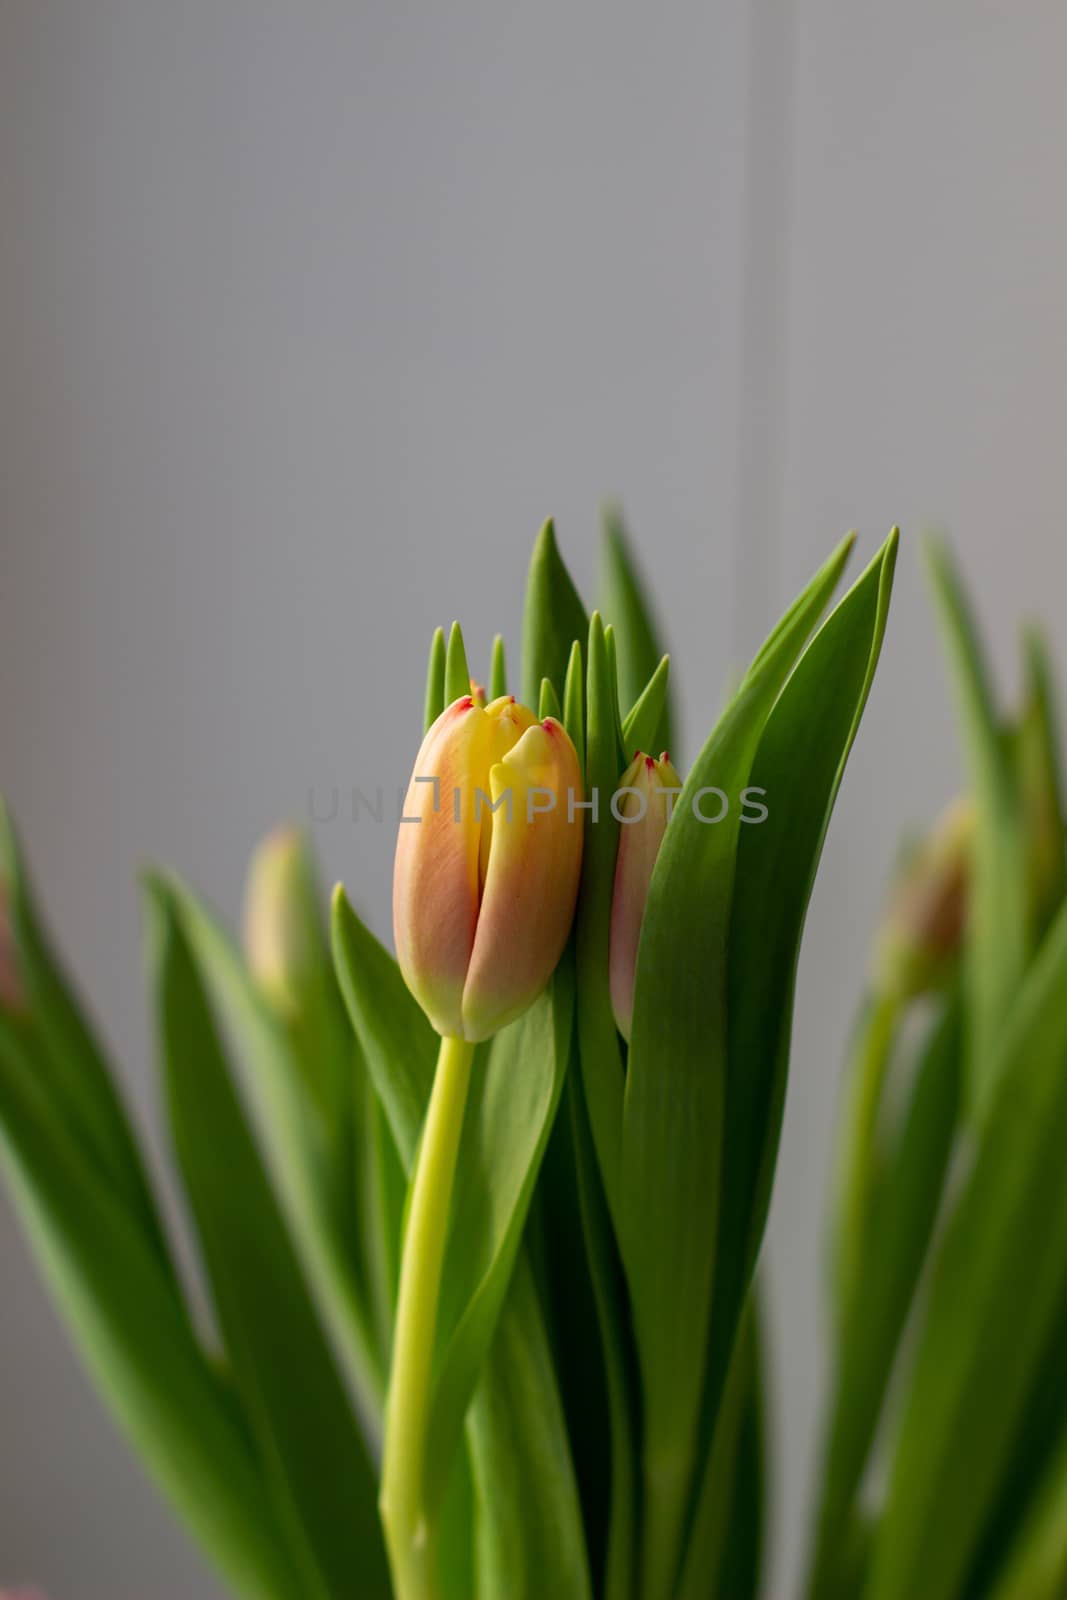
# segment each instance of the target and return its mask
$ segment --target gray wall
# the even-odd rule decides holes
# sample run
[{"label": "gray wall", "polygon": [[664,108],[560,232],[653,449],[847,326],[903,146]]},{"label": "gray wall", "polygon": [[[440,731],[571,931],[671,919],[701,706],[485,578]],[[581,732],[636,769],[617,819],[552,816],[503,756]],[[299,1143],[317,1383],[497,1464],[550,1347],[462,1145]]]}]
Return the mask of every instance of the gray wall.
[{"label": "gray wall", "polygon": [[[829,0],[651,9],[629,4],[310,6],[151,0],[4,0],[0,7],[0,728],[3,767],[54,921],[118,1053],[142,1121],[158,1121],[138,963],[135,867],[149,855],[177,866],[234,915],[249,845],[277,817],[305,814],[308,789],[399,778],[409,761],[429,629],[458,613],[479,660],[497,625],[516,639],[523,571],[536,525],[551,510],[579,581],[593,586],[597,500],[619,493],[655,574],[682,682],[688,753],[715,712],[724,675],[846,526],[862,528],[866,553],[895,519],[906,533],[888,651],[830,837],[803,958],[792,1086],[769,1253],[783,1472],[778,1487],[780,1596],[799,1550],[821,1375],[818,1236],[838,1065],[883,875],[901,823],[927,817],[957,783],[957,753],[912,538],[926,521],[948,524],[964,551],[1009,678],[1016,619],[1034,609],[1058,624],[1067,575],[1061,511],[1067,494],[1067,215],[1062,184],[1066,12],[1055,2]],[[39,1580],[57,1600],[182,1600],[216,1591],[114,1436],[43,1300],[5,1201],[0,1204],[0,1579]],[[338,822],[317,830],[322,857],[385,931],[391,840]]]}]

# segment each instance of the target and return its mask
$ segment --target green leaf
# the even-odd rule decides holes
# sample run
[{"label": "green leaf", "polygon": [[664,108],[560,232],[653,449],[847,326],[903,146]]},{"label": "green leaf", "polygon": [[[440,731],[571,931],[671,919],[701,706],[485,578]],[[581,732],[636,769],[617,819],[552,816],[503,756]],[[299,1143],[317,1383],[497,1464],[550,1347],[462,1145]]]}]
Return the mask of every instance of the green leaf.
[{"label": "green leaf", "polygon": [[507,1600],[591,1600],[592,1590],[570,1449],[553,1364],[529,1263],[520,1258],[473,1403],[468,1426],[478,1515],[476,1523],[477,1594],[487,1600],[507,1596]]},{"label": "green leaf", "polygon": [[1001,1578],[991,1589],[991,1600],[1060,1600],[1067,1589],[1067,1436],[1065,1432],[1028,1511]]},{"label": "green leaf", "polygon": [[377,1522],[375,1479],[330,1350],[316,1318],[299,1265],[233,1086],[206,996],[171,892],[158,880],[147,885],[153,917],[151,959],[163,1075],[175,1149],[234,1376],[275,1493],[282,1525],[300,1566],[305,1594],[325,1597],[350,1595],[357,1574],[362,1595],[389,1594],[383,1546]]},{"label": "green leaf", "polygon": [[440,1600],[472,1600],[475,1595],[474,1545],[476,1512],[469,1447],[458,1452],[447,1488],[437,1533],[437,1577],[440,1587]]},{"label": "green leaf", "polygon": [[676,1600],[704,1600],[710,1595],[729,1596],[729,1600],[755,1595],[758,1581],[763,1511],[759,1311],[757,1301],[751,1297],[739,1332],[707,1461],[706,1476],[714,1491],[702,1496],[690,1538]]},{"label": "green leaf", "polygon": [[[645,1406],[646,1594],[650,1598],[670,1590],[676,1574],[698,1440],[716,1254],[727,1066],[728,933],[741,800],[770,710],[840,576],[851,545],[844,543],[808,587],[806,601],[757,670],[751,672],[704,747],[675,806],[653,874],[639,949],[633,1026],[625,1091],[622,1140],[620,1241],[632,1300]],[[715,826],[700,822],[693,803],[710,784],[730,796],[729,816]]]},{"label": "green leaf", "polygon": [[369,1077],[365,1077],[358,1086],[364,1097],[362,1146],[354,1174],[357,1184],[356,1213],[361,1225],[361,1251],[366,1267],[368,1301],[376,1335],[380,1371],[389,1371],[399,1278],[400,1255],[406,1190],[406,1178],[382,1104]]},{"label": "green leaf", "polygon": [[840,1562],[860,1485],[881,1416],[895,1360],[931,1240],[950,1163],[961,1107],[962,1088],[961,1007],[956,996],[946,1002],[922,1049],[901,1126],[893,1139],[884,1133],[878,1142],[884,1147],[873,1160],[871,1204],[858,1241],[857,1272],[845,1310],[829,1412],[815,1557],[809,1592],[813,1597],[839,1592]]},{"label": "green leaf", "polygon": [[445,707],[446,646],[443,630],[437,627],[432,638],[428,666],[424,710],[424,730],[428,730]]},{"label": "green leaf", "polygon": [[585,769],[587,799],[595,802],[595,809],[587,811],[576,927],[578,1032],[585,1099],[608,1206],[617,1227],[624,1077],[622,1056],[611,1003],[608,970],[610,922],[619,826],[608,806],[622,770],[615,725],[615,693],[601,618],[596,612],[590,621],[587,656],[586,760]]},{"label": "green leaf", "polygon": [[895,1053],[899,1045],[903,1007],[895,988],[876,989],[863,1006],[850,1053],[838,1121],[832,1244],[832,1283],[835,1315],[840,1329],[854,1299],[870,1225],[871,1199],[879,1173],[879,1128]]},{"label": "green leaf", "polygon": [[6,804],[0,799],[0,883],[4,888],[28,1006],[42,1045],[38,1057],[50,1094],[61,1107],[65,1123],[138,1223],[166,1270],[172,1274],[170,1255],[138,1147],[116,1085],[103,1054],[64,977],[37,911],[32,886]]},{"label": "green leaf", "polygon": [[970,1569],[965,1587],[965,1594],[989,1594],[999,1579],[1006,1582],[1008,1573],[1030,1569],[1030,1557],[1021,1554],[1033,1539],[1045,1550],[1045,1534],[1036,1530],[1047,1518],[1037,1508],[1058,1499],[1062,1457],[1067,1436],[1067,1298],[1066,1294],[1051,1324],[1042,1358],[1034,1364],[1029,1383],[1029,1394],[1020,1425],[1015,1430],[995,1502],[986,1518],[976,1557]]},{"label": "green leaf", "polygon": [[507,694],[507,677],[505,647],[503,638],[499,634],[494,637],[492,648],[488,688],[488,697],[490,702]]},{"label": "green leaf", "polygon": [[9,1187],[37,1259],[74,1342],[125,1435],[171,1503],[235,1590],[253,1600],[304,1600],[302,1590],[240,1410],[200,1349],[172,1276],[144,1228],[142,1219],[93,1165],[77,1129],[45,1091],[37,1059],[26,1056],[24,1043],[8,1019],[0,1015],[0,1150]]},{"label": "green leaf", "polygon": [[288,1037],[248,973],[237,949],[225,930],[186,886],[173,877],[166,879],[166,892],[180,913],[184,935],[234,1047],[240,1050],[245,1079],[266,1137],[287,1220],[312,1281],[318,1302],[361,1398],[364,1416],[374,1418],[380,1410],[383,1376],[378,1360],[373,1316],[359,1272],[354,1270],[352,1233],[345,1215],[339,1212],[332,1182],[324,1185],[321,1154],[299,1066]]},{"label": "green leaf", "polygon": [[552,717],[559,721],[561,720],[561,712],[559,699],[551,680],[546,677],[542,681],[540,689],[538,714],[541,719]]},{"label": "green leaf", "polygon": [[[730,1134],[722,1152],[710,1362],[704,1399],[704,1429],[711,1432],[731,1357],[733,1341],[762,1240],[773,1182],[786,1090],[795,980],[805,917],[833,807],[868,696],[882,646],[896,558],[896,531],[828,618],[802,656],[766,722],[746,782],[768,809],[764,821],[740,827],[729,925],[727,967],[727,1067],[723,1117]],[[716,1493],[706,1470],[700,1495]]]},{"label": "green leaf", "polygon": [[604,641],[607,659],[608,676],[611,686],[611,701],[617,749],[625,766],[625,752],[622,732],[623,728],[618,681],[617,638],[614,628],[610,623],[604,626]]},{"label": "green leaf", "polygon": [[1053,671],[1046,640],[1038,630],[1029,628],[1023,637],[1024,705],[1014,744],[1015,758],[1025,834],[1030,895],[1033,902],[1033,920],[1038,940],[1043,935],[1049,921],[1067,894],[1067,859],[1064,848],[1064,794]]},{"label": "green leaf", "polygon": [[[573,1011],[573,978],[564,961],[548,991],[526,1014],[477,1051],[455,1179],[436,1336],[437,1348],[428,1447],[426,1500],[432,1507],[444,1495],[459,1443],[464,1417],[495,1330],[564,1079]],[[404,984],[394,959],[368,934],[338,887],[333,907],[334,948],[341,987],[404,1166],[411,1173],[436,1063],[437,1039]]]},{"label": "green leaf", "polygon": [[462,632],[458,622],[453,622],[448,641],[445,671],[445,704],[449,705],[459,698],[469,695],[471,691],[471,679]]},{"label": "green leaf", "polygon": [[404,1171],[411,1172],[434,1076],[439,1041],[420,1007],[407,989],[394,958],[365,927],[349,903],[342,885],[335,887],[332,908],[332,942],[339,983],[374,1086],[386,1114]]},{"label": "green leaf", "polygon": [[572,1058],[560,1110],[546,1154],[538,1190],[540,1285],[578,1485],[590,1567],[606,1600],[632,1600],[637,1526],[636,1461],[637,1394],[621,1265],[608,1217],[586,1113],[578,1063]]},{"label": "green leaf", "polygon": [[[623,705],[634,706],[657,671],[663,651],[653,614],[631,552],[620,513],[614,508],[607,508],[604,518],[602,612],[616,627],[619,640],[619,683]],[[664,682],[659,718],[644,740],[635,743],[646,750],[673,749],[674,720],[668,685]],[[627,738],[626,748],[628,753],[636,741]]]},{"label": "green leaf", "polygon": [[992,1097],[976,1157],[936,1255],[928,1304],[905,1397],[886,1510],[879,1532],[869,1593],[872,1600],[895,1600],[902,1594],[921,1593],[925,1600],[950,1600],[959,1590],[1008,1463],[1009,1446],[1023,1414],[1034,1365],[1044,1349],[1067,1290],[1067,1195],[1063,1182],[1063,1129],[1067,1122],[1067,1010],[1062,1003],[1067,977],[1067,908],[1059,913],[1025,980],[990,1065]]},{"label": "green leaf", "polygon": [[580,767],[584,776],[585,762],[585,715],[584,711],[585,685],[581,644],[577,639],[572,647],[564,683],[563,710],[563,721],[577,753]]},{"label": "green leaf", "polygon": [[719,1593],[733,1600],[756,1600],[760,1593],[763,1567],[765,1527],[767,1517],[766,1450],[763,1388],[758,1365],[750,1386],[742,1421],[735,1469],[733,1507],[721,1572]]},{"label": "green leaf", "polygon": [[971,785],[977,802],[973,880],[970,892],[966,962],[968,979],[968,1023],[967,1032],[969,1099],[979,1117],[987,1106],[993,1089],[992,1066],[998,1055],[999,1036],[1023,976],[1027,959],[1026,879],[1021,824],[1013,777],[976,625],[950,552],[941,541],[930,539],[925,547],[930,581],[939,614],[942,637],[953,674]]},{"label": "green leaf", "polygon": [[477,1051],[455,1177],[436,1333],[435,1371],[428,1433],[426,1502],[431,1509],[440,1502],[461,1436],[463,1422],[500,1315],[567,1068],[573,1011],[573,975],[564,959],[549,990],[523,1015]]},{"label": "green leaf", "polygon": [[622,741],[624,756],[633,759],[637,752],[656,753],[670,747],[661,740],[670,674],[670,657],[664,656],[623,722]]},{"label": "green leaf", "polygon": [[558,689],[563,685],[573,642],[585,638],[588,626],[585,610],[558,550],[553,522],[549,520],[544,525],[535,544],[528,576],[523,622],[522,695],[524,703],[531,707],[536,703],[542,678],[548,677]]}]

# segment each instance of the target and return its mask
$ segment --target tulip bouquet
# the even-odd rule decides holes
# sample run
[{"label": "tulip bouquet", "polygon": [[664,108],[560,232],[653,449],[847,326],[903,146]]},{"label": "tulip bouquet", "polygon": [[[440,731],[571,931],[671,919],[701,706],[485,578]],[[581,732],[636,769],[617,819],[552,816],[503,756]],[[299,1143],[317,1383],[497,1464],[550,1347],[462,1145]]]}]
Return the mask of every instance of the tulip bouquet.
[{"label": "tulip bouquet", "polygon": [[[111,1067],[53,955],[9,821],[2,828],[0,871],[8,941],[0,955],[0,1145],[8,1184],[62,1314],[122,1428],[234,1592],[267,1600],[749,1600],[757,1594],[765,1496],[757,1261],[771,1194],[786,1086],[794,980],[804,917],[829,818],[882,646],[896,550],[895,533],[826,617],[853,543],[846,539],[784,615],[737,684],[684,780],[672,764],[670,673],[621,531],[609,529],[604,613],[587,614],[547,526],[535,545],[525,609],[520,682],[511,684],[498,640],[483,689],[472,681],[459,628],[432,641],[422,741],[397,829],[393,959],[338,888],[326,925],[306,845],[291,832],[267,840],[252,865],[243,951],[190,890],[170,874],[146,875],[147,951],[164,1107],[197,1249],[197,1284],[180,1268]],[[841,1249],[843,1302],[855,1307],[881,1200],[867,1157],[881,1138],[878,1097],[863,1068]],[[838,1581],[867,1524],[855,1503],[857,1445],[832,1449],[817,1588]],[[1025,975],[1022,927],[1010,970],[993,961],[1001,902],[975,909],[999,1015],[1024,985],[1014,1026],[1032,1043],[1049,974]],[[902,1436],[901,1490],[886,1512],[895,1537],[943,1492],[914,1462],[931,1381],[920,1372],[917,1421]],[[904,1556],[878,1566],[877,1600],[923,1592]],[[976,1106],[1002,1100],[1003,1052],[976,1072]],[[993,1173],[967,1214],[969,1240],[1000,1196]],[[999,1262],[1033,1213],[1014,1210],[993,1241]],[[988,826],[986,894],[1009,892]],[[860,1320],[852,1308],[841,1315],[843,1349]]]}]

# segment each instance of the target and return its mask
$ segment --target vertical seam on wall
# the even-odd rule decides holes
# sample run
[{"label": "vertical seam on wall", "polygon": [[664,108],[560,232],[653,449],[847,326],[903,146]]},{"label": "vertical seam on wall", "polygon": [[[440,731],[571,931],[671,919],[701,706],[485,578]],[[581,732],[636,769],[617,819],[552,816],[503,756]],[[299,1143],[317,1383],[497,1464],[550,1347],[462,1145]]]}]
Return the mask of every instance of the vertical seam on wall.
[{"label": "vertical seam on wall", "polygon": [[738,666],[747,660],[773,620],[781,584],[784,549],[788,271],[791,237],[791,203],[793,172],[794,0],[750,0],[745,117],[740,299],[741,337],[737,407],[738,443],[738,521],[735,544],[732,656]]}]

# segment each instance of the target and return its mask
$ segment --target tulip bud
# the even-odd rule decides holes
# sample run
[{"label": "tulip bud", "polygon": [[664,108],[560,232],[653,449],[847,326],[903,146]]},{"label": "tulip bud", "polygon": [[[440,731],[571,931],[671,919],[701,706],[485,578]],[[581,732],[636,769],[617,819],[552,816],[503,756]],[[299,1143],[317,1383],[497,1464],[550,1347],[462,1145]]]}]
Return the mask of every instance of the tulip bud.
[{"label": "tulip bud", "polygon": [[529,710],[505,695],[483,708],[467,695],[449,705],[430,728],[420,750],[406,796],[395,858],[393,909],[397,956],[405,980],[440,1035],[476,1041],[485,1039],[522,1013],[545,987],[562,954],[571,925],[579,882],[583,828],[570,802],[581,798],[582,784],[576,752],[562,724],[550,717],[539,723]]},{"label": "tulip bud", "polygon": [[308,979],[321,962],[322,933],[318,923],[313,874],[303,836],[294,828],[282,827],[269,834],[258,846],[251,860],[246,888],[244,926],[246,956],[251,973],[273,1006],[284,1016],[298,1010]]},{"label": "tulip bud", "polygon": [[658,760],[639,751],[619,785],[621,821],[610,929],[610,994],[617,1027],[626,1039],[630,1037],[639,939],[653,871],[675,798],[683,786],[665,751]]},{"label": "tulip bud", "polygon": [[477,707],[484,709],[487,703],[485,686],[478,683],[474,678],[469,679],[471,697]]},{"label": "tulip bud", "polygon": [[875,980],[880,991],[907,1000],[938,987],[951,973],[962,944],[965,929],[970,882],[975,814],[973,801],[961,797],[947,809],[924,841],[911,854],[893,887],[875,947]]}]

